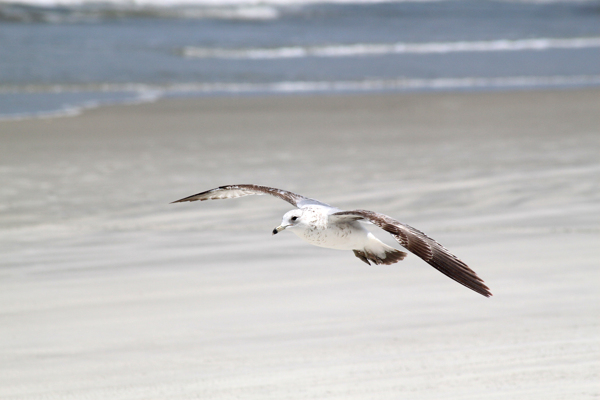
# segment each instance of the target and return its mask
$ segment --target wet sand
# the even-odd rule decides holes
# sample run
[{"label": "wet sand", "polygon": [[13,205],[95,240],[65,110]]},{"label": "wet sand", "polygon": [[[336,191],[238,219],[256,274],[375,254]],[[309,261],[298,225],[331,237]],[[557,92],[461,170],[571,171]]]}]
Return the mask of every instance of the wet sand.
[{"label": "wet sand", "polygon": [[[173,99],[150,104],[99,108],[71,118],[0,122],[0,399],[6,399],[482,399],[594,399],[600,397],[600,325],[600,134],[599,89],[559,91]],[[470,265],[488,284],[495,296],[488,300],[450,280],[413,255],[396,265],[368,267],[350,253],[308,246],[292,234],[270,235],[290,205],[274,198],[257,196],[227,201],[175,204],[169,202],[216,186],[236,183],[257,183],[291,190],[345,209],[364,208],[388,214],[429,234]],[[374,233],[391,245],[395,241],[374,227]]]}]

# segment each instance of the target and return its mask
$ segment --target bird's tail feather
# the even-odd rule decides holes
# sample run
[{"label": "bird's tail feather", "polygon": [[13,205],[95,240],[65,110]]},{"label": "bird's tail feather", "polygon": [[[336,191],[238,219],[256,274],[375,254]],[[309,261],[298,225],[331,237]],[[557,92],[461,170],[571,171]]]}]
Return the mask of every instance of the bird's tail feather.
[{"label": "bird's tail feather", "polygon": [[371,265],[370,261],[377,265],[381,264],[390,265],[402,260],[406,257],[407,253],[401,251],[387,245],[373,237],[374,240],[369,241],[368,245],[360,250],[355,249],[353,251],[356,257],[369,265]]}]

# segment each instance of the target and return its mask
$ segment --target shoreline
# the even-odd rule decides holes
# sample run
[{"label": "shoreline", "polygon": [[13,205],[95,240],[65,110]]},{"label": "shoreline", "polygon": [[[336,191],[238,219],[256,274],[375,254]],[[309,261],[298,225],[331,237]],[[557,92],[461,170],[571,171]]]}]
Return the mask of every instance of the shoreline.
[{"label": "shoreline", "polygon": [[[491,93],[498,92],[560,90],[592,90],[600,87],[600,76],[563,76],[464,78],[406,79],[328,82],[279,82],[260,84],[226,83],[193,83],[168,85],[134,84],[66,85],[47,85],[36,88],[25,85],[26,91],[17,91],[16,88],[0,90],[0,96],[18,95],[31,97],[50,94],[55,97],[54,103],[59,104],[52,109],[15,112],[11,114],[0,114],[0,121],[18,121],[32,119],[60,118],[77,116],[89,110],[110,106],[136,105],[170,99],[186,99],[230,97],[315,96],[396,95],[438,93]],[[69,98],[77,95],[81,96],[78,101]],[[112,93],[113,98],[105,99],[106,95]]]}]

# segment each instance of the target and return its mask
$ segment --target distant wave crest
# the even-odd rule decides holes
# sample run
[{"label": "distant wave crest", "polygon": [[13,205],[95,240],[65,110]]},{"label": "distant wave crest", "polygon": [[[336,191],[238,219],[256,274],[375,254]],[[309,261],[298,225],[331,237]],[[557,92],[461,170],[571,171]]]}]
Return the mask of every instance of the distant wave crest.
[{"label": "distant wave crest", "polygon": [[192,4],[175,4],[168,6],[157,4],[147,4],[135,2],[93,2],[85,3],[44,5],[16,3],[0,3],[0,22],[38,22],[60,24],[67,23],[90,22],[113,19],[136,18],[168,18],[191,19],[254,20],[258,21],[265,20],[271,20],[279,18],[281,11],[278,7],[263,4],[249,5],[238,5],[200,6]]},{"label": "distant wave crest", "polygon": [[253,92],[296,93],[322,91],[371,91],[383,90],[460,89],[524,87],[549,86],[584,86],[600,84],[600,75],[576,75],[574,76],[529,76],[442,78],[422,79],[416,78],[374,79],[351,81],[289,81],[258,83],[214,82],[199,82],[164,84],[151,84],[135,83],[115,84],[111,83],[101,84],[68,84],[46,85],[0,85],[0,94],[21,93],[55,93],[80,92],[136,92],[145,95],[139,98],[154,100],[165,95],[174,95],[190,93],[208,94],[221,93],[249,93]]},{"label": "distant wave crest", "polygon": [[470,41],[418,43],[366,44],[343,44],[319,46],[291,46],[272,48],[241,48],[237,49],[198,47],[189,46],[182,49],[182,55],[186,57],[201,58],[248,59],[276,59],[314,57],[331,57],[370,56],[400,54],[439,54],[455,52],[482,52],[562,49],[572,49],[600,47],[600,37],[591,37],[589,38],[547,38],[512,40]]},{"label": "distant wave crest", "polygon": [[[277,19],[284,15],[304,14],[306,8],[322,5],[355,5],[414,2],[443,2],[449,0],[0,0],[0,22],[14,22],[74,23],[125,18],[170,18],[193,19],[250,20],[260,21]],[[556,3],[576,1],[581,2],[594,2],[598,0],[516,0],[524,3]],[[501,0],[499,1],[511,2],[515,0]]]}]

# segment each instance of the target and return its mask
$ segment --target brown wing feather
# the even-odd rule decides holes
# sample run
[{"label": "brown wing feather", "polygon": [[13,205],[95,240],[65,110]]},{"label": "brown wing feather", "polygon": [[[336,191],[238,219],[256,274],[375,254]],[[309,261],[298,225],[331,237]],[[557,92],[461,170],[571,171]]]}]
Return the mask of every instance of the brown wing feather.
[{"label": "brown wing feather", "polygon": [[279,198],[297,207],[301,207],[307,204],[313,204],[328,205],[315,200],[285,190],[252,184],[241,184],[239,185],[229,185],[223,186],[209,190],[171,202],[174,203],[192,201],[198,201],[236,198],[251,195],[263,195],[268,194]]},{"label": "brown wing feather", "polygon": [[405,248],[419,257],[447,276],[474,291],[487,297],[493,295],[480,277],[463,262],[436,241],[426,235],[422,232],[408,225],[402,223],[386,215],[366,210],[352,210],[339,212],[332,214],[338,216],[361,217],[378,226],[389,233]]}]

